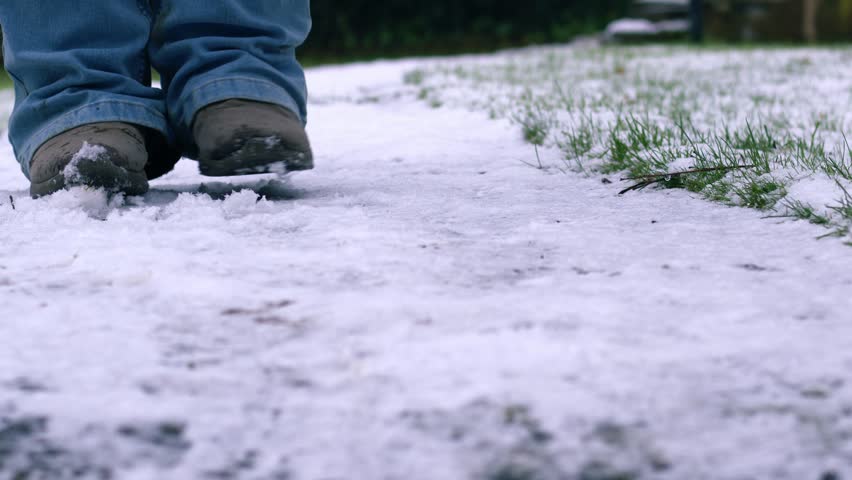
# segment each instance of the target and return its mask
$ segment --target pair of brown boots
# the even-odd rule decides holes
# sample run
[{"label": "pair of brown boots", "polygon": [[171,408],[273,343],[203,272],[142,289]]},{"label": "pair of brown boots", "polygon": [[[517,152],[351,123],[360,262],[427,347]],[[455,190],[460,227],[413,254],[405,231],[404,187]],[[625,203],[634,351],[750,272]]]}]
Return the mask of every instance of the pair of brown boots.
[{"label": "pair of brown boots", "polygon": [[[214,104],[203,109],[196,115],[193,125],[194,140],[198,148],[199,171],[205,176],[225,176],[267,173],[282,173],[313,168],[313,157],[307,135],[299,118],[287,109],[273,104],[235,99]],[[150,170],[146,173],[149,156],[143,130],[131,124],[115,122],[105,122],[81,126],[65,132],[47,141],[36,152],[30,164],[31,195],[38,198],[72,186],[86,186],[129,195],[139,195],[147,193]]]}]

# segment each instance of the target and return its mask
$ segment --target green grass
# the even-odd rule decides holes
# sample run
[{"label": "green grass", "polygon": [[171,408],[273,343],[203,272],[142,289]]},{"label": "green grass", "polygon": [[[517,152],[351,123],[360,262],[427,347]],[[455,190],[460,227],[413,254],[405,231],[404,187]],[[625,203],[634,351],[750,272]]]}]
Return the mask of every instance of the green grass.
[{"label": "green grass", "polygon": [[0,69],[0,89],[12,88],[12,83],[11,79],[5,71],[1,68]]},{"label": "green grass", "polygon": [[[421,91],[429,102],[485,109],[493,118],[506,118],[518,125],[523,138],[536,147],[552,147],[562,151],[562,164],[544,165],[539,168],[655,180],[648,185],[689,190],[712,201],[759,210],[824,226],[835,236],[847,236],[852,228],[852,152],[848,139],[852,125],[852,114],[846,106],[852,99],[852,51],[849,46],[811,49],[785,47],[694,47],[671,46],[552,49],[494,56],[491,61],[448,60],[430,69],[419,69],[406,76],[406,84]],[[827,203],[825,192],[833,193],[835,200]],[[827,78],[849,80],[824,83]],[[528,163],[540,167],[537,160]]]}]

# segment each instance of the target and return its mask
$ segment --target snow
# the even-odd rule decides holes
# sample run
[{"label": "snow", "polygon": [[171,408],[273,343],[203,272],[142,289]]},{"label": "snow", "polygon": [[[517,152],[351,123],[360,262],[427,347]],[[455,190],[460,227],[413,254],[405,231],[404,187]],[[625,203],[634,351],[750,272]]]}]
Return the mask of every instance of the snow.
[{"label": "snow", "polygon": [[668,164],[669,169],[668,171],[672,173],[687,171],[695,168],[694,164],[695,160],[694,158],[680,158],[673,161]]},{"label": "snow", "polygon": [[[836,181],[824,175],[811,175],[811,176],[800,178],[790,186],[789,194],[791,198],[806,204],[820,206],[838,204],[841,199],[841,194],[838,194],[838,185]],[[852,186],[847,183],[840,186],[844,187],[848,192]],[[829,208],[822,208],[823,212]]]},{"label": "snow", "polygon": [[[830,202],[804,205],[825,215],[827,234],[843,235],[850,227],[846,213],[845,172],[852,161],[847,139],[852,120],[852,61],[852,50],[845,48],[769,48],[747,49],[713,48],[699,50],[673,46],[601,48],[557,46],[471,59],[447,59],[414,71],[408,77],[412,96],[423,97],[432,105],[486,111],[491,117],[510,119],[523,128],[536,132],[545,145],[558,146],[565,154],[541,165],[545,169],[591,172],[615,168],[610,145],[612,134],[629,138],[620,126],[625,118],[635,119],[660,130],[662,145],[636,154],[653,171],[679,171],[680,160],[669,166],[671,156],[694,156],[692,140],[699,138],[711,142],[700,147],[706,155],[734,131],[741,137],[764,132],[779,146],[769,155],[770,173],[760,180],[783,187],[764,198],[767,215],[787,215],[789,204],[829,198]],[[708,197],[738,205],[757,205],[748,197],[750,174],[732,171],[724,181],[703,192]],[[665,137],[680,131],[683,112],[688,112],[691,141],[666,142]],[[796,184],[813,176],[822,179],[818,194]],[[726,183],[733,187],[724,193]],[[718,151],[709,156],[720,158]]]},{"label": "snow", "polygon": [[[760,212],[711,204],[681,191],[649,191],[623,197],[599,178],[539,171],[524,164],[536,159],[513,125],[465,109],[435,108],[402,95],[364,102],[362,93],[400,89],[404,73],[433,59],[311,69],[310,133],[318,168],[283,180],[265,176],[210,180],[197,175],[194,162],[184,161],[145,196],[127,199],[79,189],[32,201],[7,143],[0,145],[0,391],[0,479],[24,472],[34,479],[99,478],[106,472],[123,479],[472,479],[521,478],[763,479],[848,478],[852,473],[852,322],[852,254],[839,240],[814,240],[825,231],[807,223],[761,218]],[[561,153],[542,147],[544,161],[557,161]]]},{"label": "snow", "polygon": [[605,33],[609,36],[624,35],[653,35],[659,32],[653,22],[643,19],[628,19],[630,18],[613,21],[607,28]]},{"label": "snow", "polygon": [[264,137],[264,142],[267,148],[267,149],[271,149],[277,146],[281,143],[281,141],[280,137],[276,136],[270,136],[265,138]]},{"label": "snow", "polygon": [[67,182],[72,183],[79,181],[80,173],[78,168],[81,161],[86,160],[97,160],[99,156],[103,155],[107,153],[106,148],[100,145],[92,145],[87,142],[84,142],[80,149],[73,155],[71,160],[63,170],[63,174]]}]

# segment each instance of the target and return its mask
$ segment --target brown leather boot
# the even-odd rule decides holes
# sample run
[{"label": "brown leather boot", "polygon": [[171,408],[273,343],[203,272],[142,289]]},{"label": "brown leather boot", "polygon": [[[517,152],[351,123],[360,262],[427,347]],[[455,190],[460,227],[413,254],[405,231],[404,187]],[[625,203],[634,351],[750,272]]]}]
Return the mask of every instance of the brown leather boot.
[{"label": "brown leather boot", "polygon": [[142,195],[149,189],[145,168],[148,158],[143,135],[138,128],[130,124],[115,122],[105,122],[80,126],[62,133],[44,143],[35,153],[30,165],[31,195],[36,198],[73,186],[86,186],[129,195]]},{"label": "brown leather boot", "polygon": [[309,141],[301,121],[295,114],[278,105],[237,99],[233,99],[214,104],[204,108],[196,115],[193,125],[193,134],[198,150],[199,171],[205,176],[225,176],[276,173],[283,174],[291,171],[313,169],[313,157]]}]

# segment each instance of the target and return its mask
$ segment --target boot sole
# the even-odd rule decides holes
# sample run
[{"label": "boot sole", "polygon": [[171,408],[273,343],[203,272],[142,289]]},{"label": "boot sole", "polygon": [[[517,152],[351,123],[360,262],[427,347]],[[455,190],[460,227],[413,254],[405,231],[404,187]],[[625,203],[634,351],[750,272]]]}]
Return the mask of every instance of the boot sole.
[{"label": "boot sole", "polygon": [[223,157],[214,159],[199,159],[199,170],[202,175],[216,177],[249,175],[270,173],[283,174],[295,171],[308,170],[313,168],[313,158],[311,152],[291,149],[280,143],[271,143],[268,137],[257,137],[246,140],[241,148]]},{"label": "boot sole", "polygon": [[129,170],[118,166],[106,159],[86,159],[78,162],[77,171],[72,179],[66,179],[64,170],[44,181],[31,183],[30,193],[32,197],[36,198],[52,194],[58,191],[75,186],[83,186],[93,188],[102,188],[111,193],[123,193],[130,196],[141,195],[147,192],[149,188],[146,172]]}]

